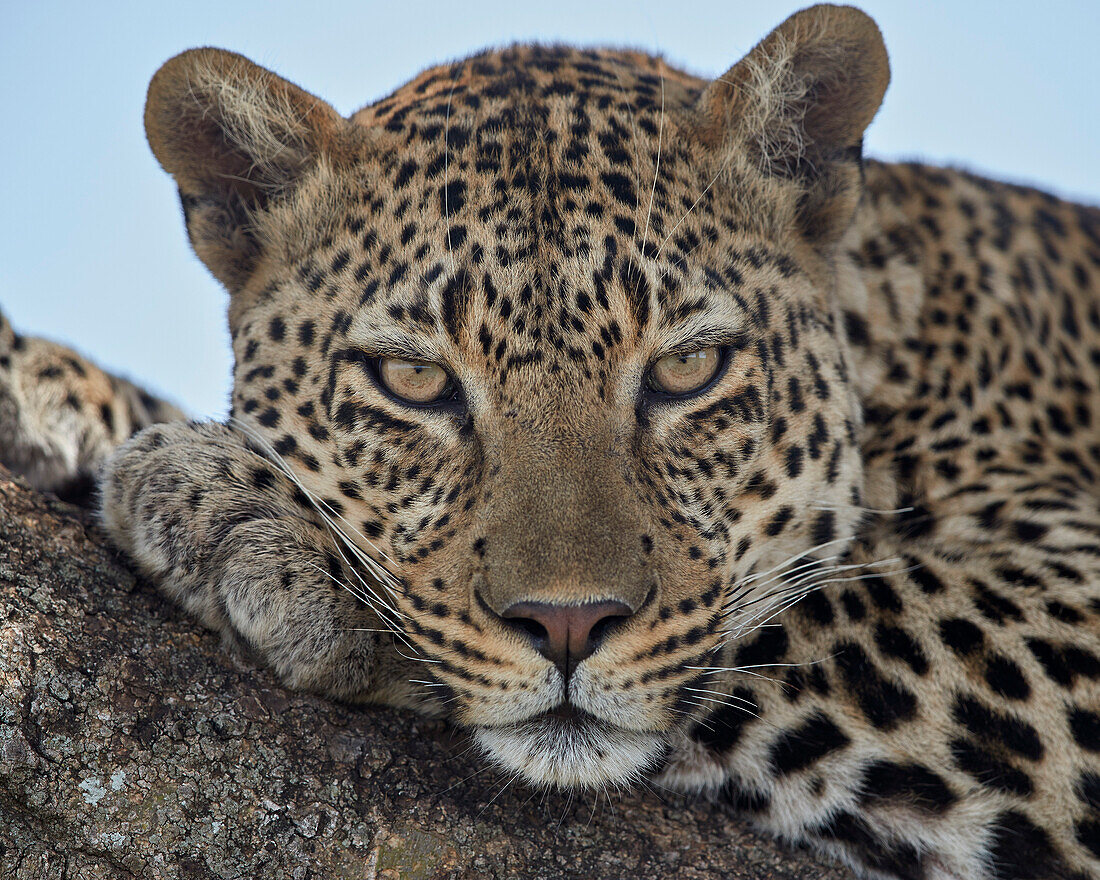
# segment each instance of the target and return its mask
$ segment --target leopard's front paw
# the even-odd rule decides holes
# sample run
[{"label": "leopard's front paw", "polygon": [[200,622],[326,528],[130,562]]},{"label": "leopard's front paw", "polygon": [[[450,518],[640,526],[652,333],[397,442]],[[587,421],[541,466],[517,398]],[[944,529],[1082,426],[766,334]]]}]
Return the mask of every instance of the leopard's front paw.
[{"label": "leopard's front paw", "polygon": [[274,669],[288,685],[341,698],[421,707],[423,688],[413,683],[416,664],[398,649],[397,619],[385,589],[354,564],[355,554],[336,537],[293,480],[226,426],[210,423],[177,423],[150,427],[121,447],[105,466],[102,482],[102,519],[110,536],[160,588],[211,628],[244,645]]}]

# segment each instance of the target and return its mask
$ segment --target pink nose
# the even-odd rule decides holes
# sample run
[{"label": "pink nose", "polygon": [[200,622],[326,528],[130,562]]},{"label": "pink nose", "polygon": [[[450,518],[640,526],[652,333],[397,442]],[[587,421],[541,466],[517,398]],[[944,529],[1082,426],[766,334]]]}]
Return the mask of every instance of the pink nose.
[{"label": "pink nose", "polygon": [[536,648],[556,665],[567,679],[580,662],[595,652],[610,629],[630,616],[633,610],[624,603],[610,600],[579,605],[560,605],[538,602],[518,602],[507,608],[501,615],[512,628],[525,633],[532,639]]}]

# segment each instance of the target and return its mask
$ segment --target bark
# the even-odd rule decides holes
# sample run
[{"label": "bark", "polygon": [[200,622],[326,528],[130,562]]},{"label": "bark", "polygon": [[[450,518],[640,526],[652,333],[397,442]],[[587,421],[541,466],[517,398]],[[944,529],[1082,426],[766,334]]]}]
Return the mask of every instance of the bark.
[{"label": "bark", "polygon": [[664,800],[647,790],[598,798],[536,793],[512,784],[479,762],[460,730],[389,709],[351,707],[286,690],[269,674],[225,653],[216,639],[134,577],[86,512],[26,488],[0,469],[0,877],[14,880],[133,878],[196,880],[208,878],[609,878],[815,878],[837,880],[848,875],[759,836],[715,805]]}]

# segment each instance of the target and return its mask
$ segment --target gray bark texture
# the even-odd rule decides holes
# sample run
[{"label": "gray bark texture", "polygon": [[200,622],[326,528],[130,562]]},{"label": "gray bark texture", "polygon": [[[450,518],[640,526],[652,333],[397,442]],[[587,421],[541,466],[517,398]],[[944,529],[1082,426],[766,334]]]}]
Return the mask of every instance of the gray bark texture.
[{"label": "gray bark texture", "polygon": [[286,690],[267,672],[226,654],[216,639],[138,580],[110,548],[88,513],[27,488],[0,468],[0,879],[9,880],[132,878],[294,880],[433,878],[678,878],[684,880],[728,878],[841,880],[849,875],[759,836],[715,805],[664,800],[647,790],[601,798],[532,792],[484,767],[458,729],[403,712],[343,705]]}]

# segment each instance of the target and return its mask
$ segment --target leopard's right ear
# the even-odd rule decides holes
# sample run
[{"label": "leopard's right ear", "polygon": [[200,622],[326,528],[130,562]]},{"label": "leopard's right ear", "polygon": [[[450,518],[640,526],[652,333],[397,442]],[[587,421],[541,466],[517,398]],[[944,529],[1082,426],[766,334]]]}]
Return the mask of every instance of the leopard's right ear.
[{"label": "leopard's right ear", "polygon": [[241,288],[254,269],[261,246],[255,234],[257,214],[294,187],[295,180],[320,161],[336,159],[342,152],[347,123],[326,103],[238,54],[218,49],[205,48],[186,51],[163,64],[151,80],[144,112],[147,138],[159,163],[177,181],[191,243],[200,258],[232,294]]}]

